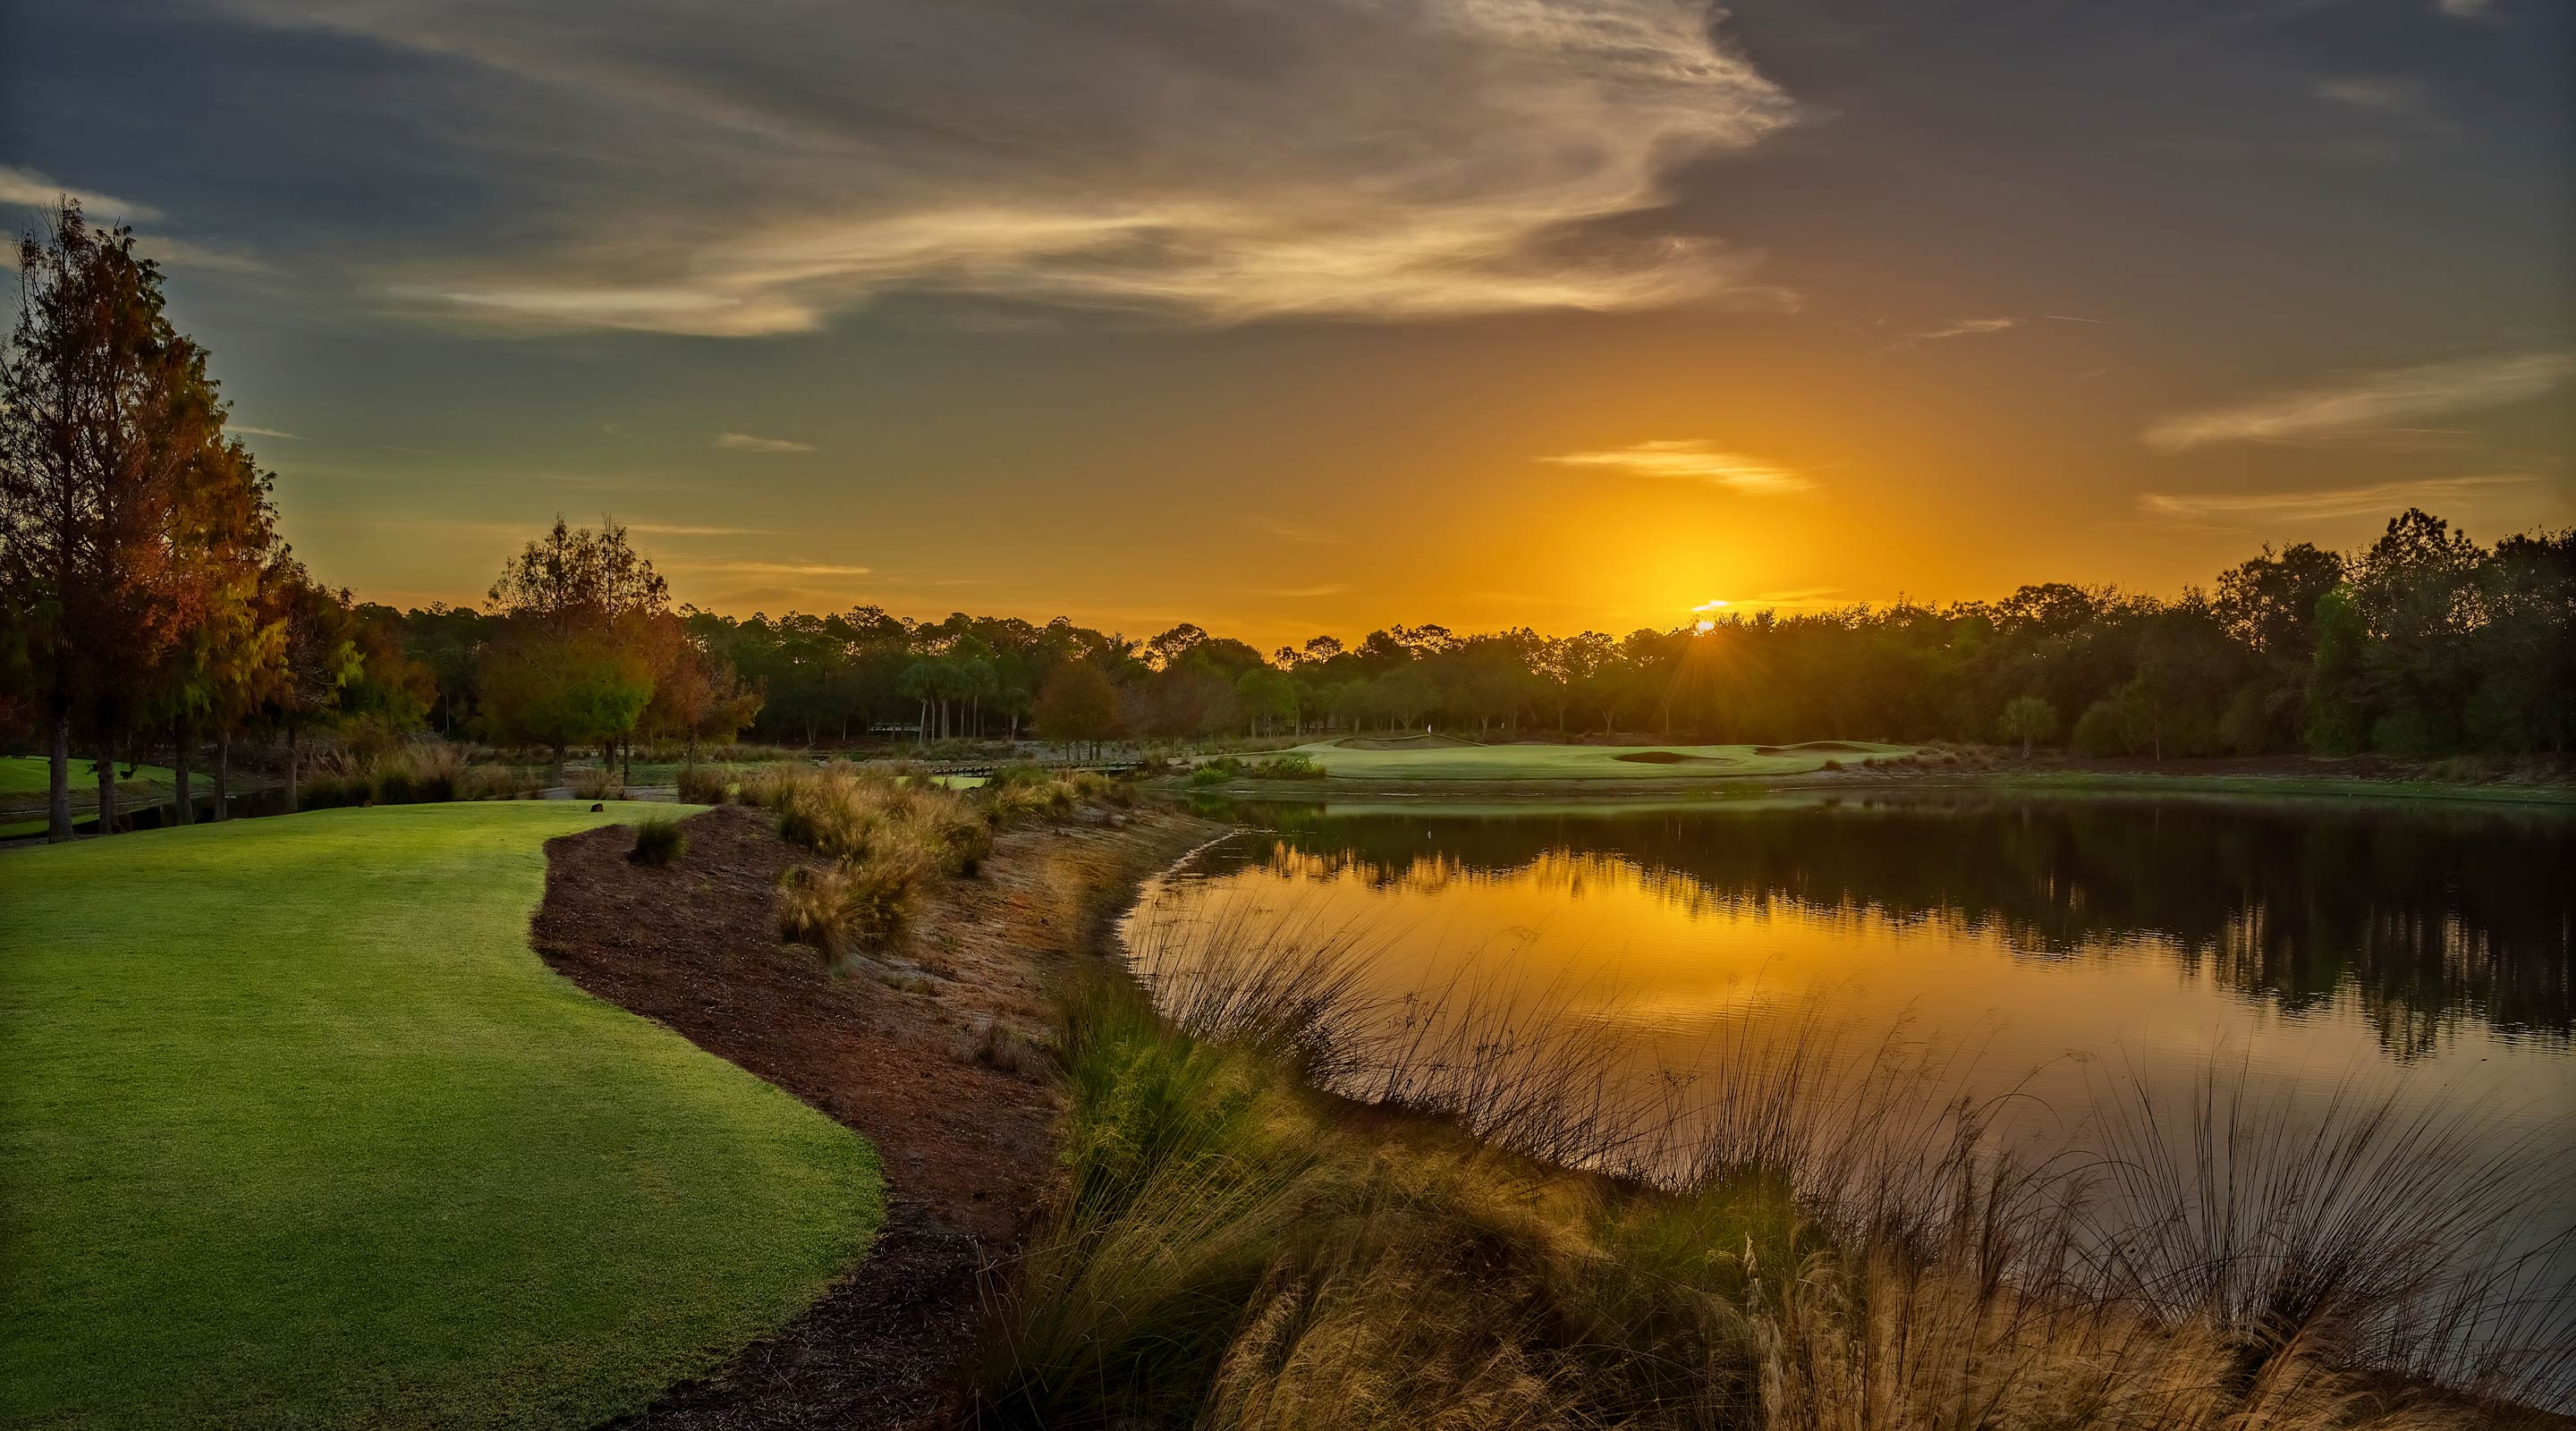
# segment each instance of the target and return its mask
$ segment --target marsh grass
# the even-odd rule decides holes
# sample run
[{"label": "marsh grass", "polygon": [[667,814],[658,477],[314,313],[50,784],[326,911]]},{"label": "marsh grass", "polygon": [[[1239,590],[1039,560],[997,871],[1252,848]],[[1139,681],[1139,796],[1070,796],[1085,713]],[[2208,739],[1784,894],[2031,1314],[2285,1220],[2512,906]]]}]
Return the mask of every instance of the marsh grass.
[{"label": "marsh grass", "polygon": [[1362,995],[1363,939],[1272,924],[1248,908],[1194,924],[1136,920],[1132,980],[1097,970],[1064,991],[1057,1044],[1069,1095],[1065,1186],[1048,1226],[990,1288],[977,1409],[986,1424],[1039,1426],[1899,1428],[2412,1428],[2512,1424],[2522,1407],[2566,1407],[2571,1295],[2540,1254],[2501,1255],[2555,1206],[2543,1135],[2498,1154],[2480,1130],[2435,1124],[2391,1094],[2299,1108],[2252,1093],[2249,1069],[2213,1068],[2195,1099],[2158,1095],[2138,1073],[2105,1079],[2071,1146],[2033,1150],[1997,1132],[1997,1101],[1962,1098],[1956,1063],[1902,1032],[1857,1042],[1816,1012],[1745,1030],[1640,1101],[1596,1035],[1542,1029],[1563,1013],[1470,988],[1388,1005]]}]

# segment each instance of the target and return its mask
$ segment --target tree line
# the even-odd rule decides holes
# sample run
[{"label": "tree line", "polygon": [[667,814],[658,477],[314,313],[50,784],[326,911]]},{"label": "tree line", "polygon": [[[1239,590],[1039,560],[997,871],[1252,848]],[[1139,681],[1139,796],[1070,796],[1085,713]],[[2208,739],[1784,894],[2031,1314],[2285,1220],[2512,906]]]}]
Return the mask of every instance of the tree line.
[{"label": "tree line", "polygon": [[[2409,509],[2365,548],[2345,555],[2304,543],[2261,552],[2170,600],[2066,582],[2027,586],[2000,600],[1755,613],[1671,628],[1547,637],[1526,628],[1467,635],[1436,625],[1390,627],[1349,645],[1330,635],[1267,652],[1185,622],[1142,641],[1072,623],[960,614],[927,623],[867,605],[838,614],[734,617],[683,606],[676,624],[713,665],[761,696],[746,728],[764,740],[794,744],[1042,737],[1077,743],[1279,733],[1441,730],[1487,735],[1622,732],[1723,743],[1835,738],[2063,745],[2089,756],[2562,752],[2576,733],[2576,533],[2538,531],[2483,547],[2435,516]],[[402,616],[412,654],[438,673],[437,721],[447,730],[489,734],[484,651],[510,616],[442,605]]]}]

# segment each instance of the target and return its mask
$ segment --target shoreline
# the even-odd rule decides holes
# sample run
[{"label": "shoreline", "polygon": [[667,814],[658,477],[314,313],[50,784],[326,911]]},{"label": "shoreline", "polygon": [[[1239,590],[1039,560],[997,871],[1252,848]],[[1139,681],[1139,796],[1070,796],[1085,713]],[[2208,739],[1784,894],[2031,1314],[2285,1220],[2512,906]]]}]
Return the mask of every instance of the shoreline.
[{"label": "shoreline", "polygon": [[1242,779],[1192,788],[1170,780],[1154,782],[1156,792],[1184,798],[1203,795],[1235,800],[1429,800],[1450,801],[1552,799],[1590,803],[1637,799],[1665,802],[1693,799],[1713,802],[1841,794],[1858,796],[1949,791],[2034,795],[2118,795],[2464,804],[2576,809],[2576,781],[2467,782],[2315,772],[2009,768],[1985,770],[1838,771],[1786,776],[1704,776],[1681,780],[1644,777],[1450,779],[1378,779],[1331,777],[1315,780]]}]

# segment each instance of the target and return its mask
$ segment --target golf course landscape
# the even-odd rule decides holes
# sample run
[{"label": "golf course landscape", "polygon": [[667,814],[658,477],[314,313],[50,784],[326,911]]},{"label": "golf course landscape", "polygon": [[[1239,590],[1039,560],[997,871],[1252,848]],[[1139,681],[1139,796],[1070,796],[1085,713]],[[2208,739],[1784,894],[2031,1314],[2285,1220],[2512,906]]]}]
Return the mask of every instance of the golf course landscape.
[{"label": "golf course landscape", "polygon": [[11,1368],[0,1426],[588,1425],[642,1408],[662,1386],[708,1368],[801,1310],[866,1249],[883,1213],[877,1155],[855,1135],[762,1080],[580,990],[544,967],[528,942],[551,837],[635,818],[635,805],[522,802],[340,810],[145,833],[11,853],[0,886],[0,1015],[11,1073],[0,1093],[7,1291],[0,1299],[0,1356]]}]

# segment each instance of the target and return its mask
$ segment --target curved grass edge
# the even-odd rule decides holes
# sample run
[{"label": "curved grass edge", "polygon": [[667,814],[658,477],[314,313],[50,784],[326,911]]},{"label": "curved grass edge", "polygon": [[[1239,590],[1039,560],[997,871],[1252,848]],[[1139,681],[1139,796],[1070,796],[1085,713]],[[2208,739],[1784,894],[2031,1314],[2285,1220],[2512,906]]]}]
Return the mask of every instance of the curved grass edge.
[{"label": "curved grass edge", "polygon": [[[527,940],[551,837],[681,806],[531,802],[341,810],[141,834],[1,855],[0,1000],[16,1071],[0,1098],[0,1155],[10,1172],[9,1239],[54,1251],[9,1273],[0,1425],[589,1425],[631,1412],[798,1316],[865,1256],[884,1218],[885,1186],[873,1147],[818,1111],[670,1030],[591,996],[545,966]],[[94,909],[80,890],[149,887],[152,897]],[[227,924],[203,948],[164,939]],[[113,958],[109,978],[75,977]]]}]

